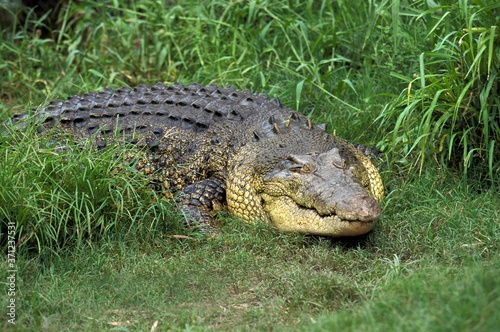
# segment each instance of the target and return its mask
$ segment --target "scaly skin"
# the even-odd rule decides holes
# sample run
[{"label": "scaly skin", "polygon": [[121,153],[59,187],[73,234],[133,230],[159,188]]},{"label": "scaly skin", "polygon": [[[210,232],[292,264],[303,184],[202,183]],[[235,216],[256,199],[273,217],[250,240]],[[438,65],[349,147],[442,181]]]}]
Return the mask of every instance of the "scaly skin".
[{"label": "scaly skin", "polygon": [[[229,211],[249,221],[256,216],[261,219],[270,222],[283,231],[335,236],[350,236],[363,234],[371,230],[374,222],[380,215],[381,210],[378,201],[382,199],[384,191],[379,173],[369,159],[344,140],[322,132],[313,133],[304,127],[275,137],[276,142],[266,142],[253,145],[229,163],[233,165],[228,176],[227,199]],[[274,147],[279,144],[285,145],[278,155]],[[289,154],[292,149],[296,154]]]},{"label": "scaly skin", "polygon": [[[54,101],[47,108],[34,113],[41,131],[69,134],[76,140],[92,140],[98,149],[110,144],[120,144],[131,149],[131,154],[141,156],[137,166],[138,170],[151,176],[156,187],[164,191],[167,197],[175,196],[180,209],[185,214],[187,225],[208,229],[212,228],[214,212],[227,206],[230,212],[246,220],[261,219],[284,231],[335,236],[350,236],[363,234],[371,230],[381,211],[379,203],[384,193],[383,185],[377,169],[361,151],[366,151],[366,146],[358,149],[350,143],[325,131],[324,127],[315,125],[304,116],[281,105],[278,100],[271,100],[264,94],[255,94],[226,87],[175,84],[169,87],[159,83],[151,87],[141,86],[133,90],[125,88],[69,97],[66,101]],[[25,116],[13,117],[17,122]]]}]

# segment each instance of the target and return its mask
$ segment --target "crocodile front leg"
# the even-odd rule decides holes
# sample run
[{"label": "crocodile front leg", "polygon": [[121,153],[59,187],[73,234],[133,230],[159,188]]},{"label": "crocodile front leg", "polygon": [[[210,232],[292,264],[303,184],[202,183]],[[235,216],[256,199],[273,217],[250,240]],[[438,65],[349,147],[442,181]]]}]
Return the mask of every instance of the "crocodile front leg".
[{"label": "crocodile front leg", "polygon": [[179,195],[176,201],[185,218],[185,222],[188,227],[196,227],[202,231],[213,232],[215,228],[214,221],[214,216],[216,211],[221,209],[225,201],[226,190],[224,181],[216,177],[212,177],[194,183],[185,187],[184,189]]}]

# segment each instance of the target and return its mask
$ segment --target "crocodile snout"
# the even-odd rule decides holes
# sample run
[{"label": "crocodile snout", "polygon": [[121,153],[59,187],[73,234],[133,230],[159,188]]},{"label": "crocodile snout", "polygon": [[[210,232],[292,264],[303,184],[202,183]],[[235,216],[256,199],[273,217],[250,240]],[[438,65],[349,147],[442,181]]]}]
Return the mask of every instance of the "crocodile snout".
[{"label": "crocodile snout", "polygon": [[350,195],[342,195],[342,197],[328,196],[328,199],[322,199],[318,200],[316,208],[319,214],[324,216],[329,215],[336,215],[341,219],[347,221],[356,221],[369,222],[377,220],[380,216],[381,212],[381,208],[377,200],[367,193],[363,192],[358,193],[353,193]]},{"label": "crocodile snout", "polygon": [[365,221],[365,222],[377,220],[380,216],[381,212],[381,208],[378,202],[371,196],[365,193],[359,193],[352,196],[344,200],[338,210],[337,214],[341,219],[350,220]]}]

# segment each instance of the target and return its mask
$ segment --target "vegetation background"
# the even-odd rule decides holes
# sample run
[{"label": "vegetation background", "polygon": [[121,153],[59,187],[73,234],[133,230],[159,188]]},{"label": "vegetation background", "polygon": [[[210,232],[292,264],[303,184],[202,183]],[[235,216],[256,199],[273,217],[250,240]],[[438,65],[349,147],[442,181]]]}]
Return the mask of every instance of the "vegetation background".
[{"label": "vegetation background", "polygon": [[[311,1],[276,0],[230,1],[70,1],[58,11],[46,14],[28,9],[18,16],[14,12],[21,9],[4,0],[0,49],[0,113],[5,124],[14,113],[45,106],[52,99],[125,85],[153,84],[157,81],[230,85],[279,97],[283,104],[301,111],[319,123],[326,122],[337,135],[382,149],[386,153],[380,165],[387,191],[382,218],[372,233],[356,239],[336,239],[280,233],[265,224],[248,225],[222,212],[218,217],[222,232],[212,240],[183,228],[169,203],[151,194],[145,179],[127,170],[116,172],[123,151],[109,149],[99,155],[88,149],[58,151],[47,137],[37,136],[35,127],[12,131],[5,126],[0,137],[0,217],[3,249],[7,251],[7,223],[16,224],[16,325],[7,323],[8,295],[0,299],[0,330],[116,330],[243,330],[490,331],[500,326],[499,229],[500,128],[498,71],[500,62],[499,3],[493,0],[427,1]],[[6,260],[0,262],[1,280],[7,292],[9,267]]]}]

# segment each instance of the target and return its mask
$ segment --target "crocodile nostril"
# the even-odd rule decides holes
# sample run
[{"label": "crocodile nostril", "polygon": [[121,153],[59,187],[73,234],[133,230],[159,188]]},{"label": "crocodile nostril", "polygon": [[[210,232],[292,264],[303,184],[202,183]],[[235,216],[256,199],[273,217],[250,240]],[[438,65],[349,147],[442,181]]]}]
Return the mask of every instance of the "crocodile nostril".
[{"label": "crocodile nostril", "polygon": [[354,194],[346,199],[342,200],[342,204],[337,204],[337,214],[341,219],[353,221],[374,221],[379,218],[381,213],[381,209],[379,203],[371,196],[365,193],[361,193],[357,194]]},{"label": "crocodile nostril", "polygon": [[359,206],[358,212],[359,220],[364,221],[371,221],[376,220],[380,217],[381,209],[379,203],[372,197],[366,194],[362,194],[358,196]]}]

